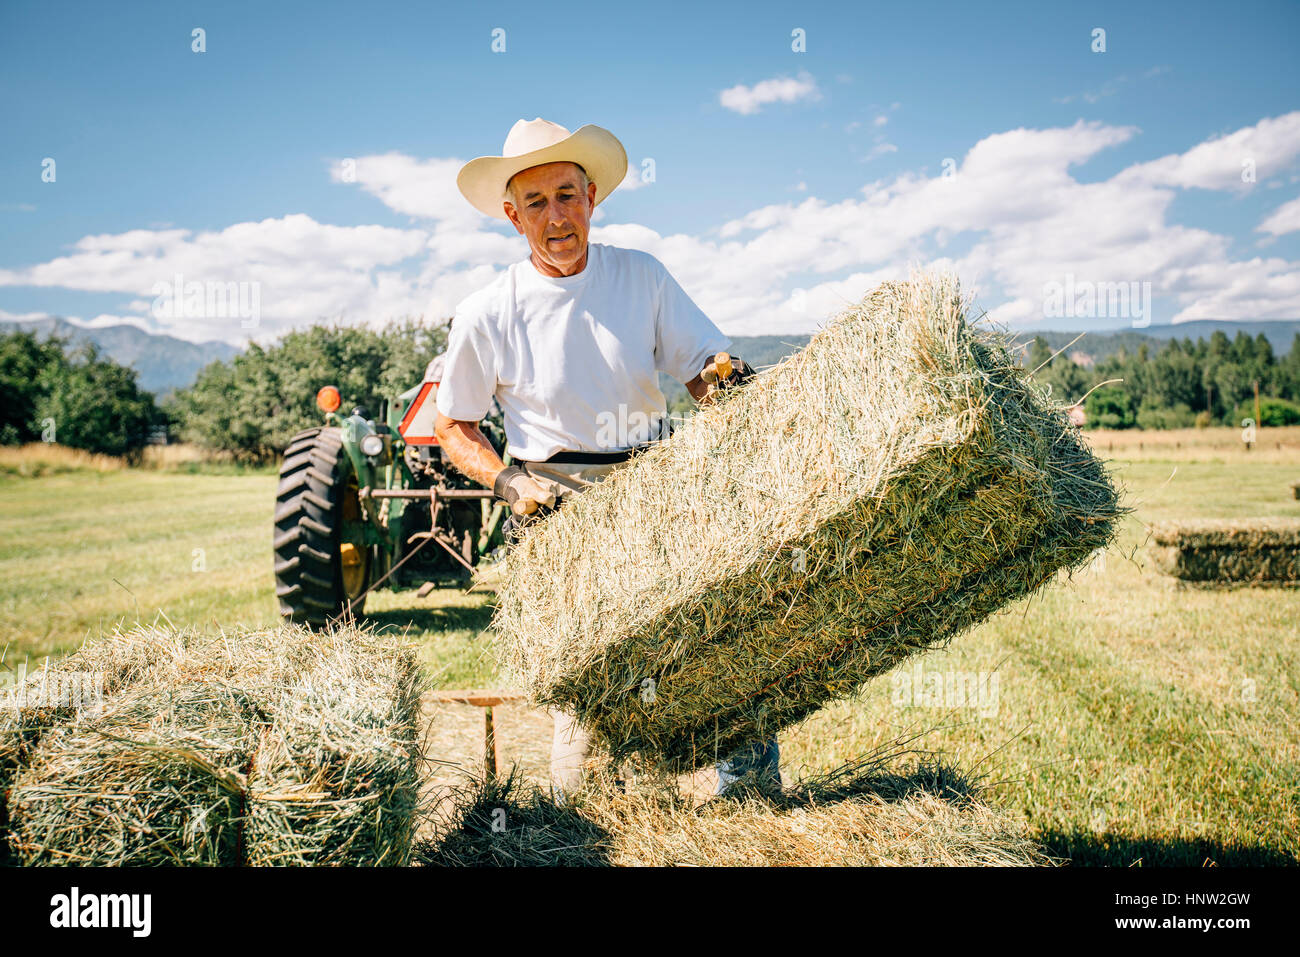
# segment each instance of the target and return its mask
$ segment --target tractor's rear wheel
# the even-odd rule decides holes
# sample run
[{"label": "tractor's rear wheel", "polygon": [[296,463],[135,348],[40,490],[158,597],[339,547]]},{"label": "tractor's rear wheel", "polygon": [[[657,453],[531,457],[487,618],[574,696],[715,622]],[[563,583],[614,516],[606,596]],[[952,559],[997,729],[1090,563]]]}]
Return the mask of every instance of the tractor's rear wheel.
[{"label": "tractor's rear wheel", "polygon": [[372,549],[365,544],[356,476],[343,445],[339,429],[314,427],[295,436],[284,453],[276,502],[274,540],[276,593],[281,614],[286,620],[318,627],[348,614],[361,615],[370,574]]}]

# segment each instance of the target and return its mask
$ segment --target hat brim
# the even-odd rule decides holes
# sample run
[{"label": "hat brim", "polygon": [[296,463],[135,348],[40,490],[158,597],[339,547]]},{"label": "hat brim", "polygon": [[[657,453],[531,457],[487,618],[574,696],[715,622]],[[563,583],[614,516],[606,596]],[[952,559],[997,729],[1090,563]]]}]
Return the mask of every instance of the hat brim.
[{"label": "hat brim", "polygon": [[548,147],[511,157],[486,156],[473,159],[463,167],[457,178],[457,185],[464,196],[475,208],[486,215],[509,221],[503,207],[506,187],[511,177],[522,170],[552,162],[571,162],[580,165],[597,187],[595,203],[599,204],[620,185],[626,174],[628,163],[626,153],[620,141],[609,131],[594,125],[585,125],[564,139]]}]

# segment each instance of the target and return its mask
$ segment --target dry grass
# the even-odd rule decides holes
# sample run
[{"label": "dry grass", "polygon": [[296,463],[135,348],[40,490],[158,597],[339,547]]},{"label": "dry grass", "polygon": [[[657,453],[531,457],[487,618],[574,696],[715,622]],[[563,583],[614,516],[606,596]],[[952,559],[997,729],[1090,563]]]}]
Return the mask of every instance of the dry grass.
[{"label": "dry grass", "polygon": [[1300,426],[1256,428],[1256,442],[1247,450],[1240,428],[1216,427],[1201,429],[1155,430],[1092,430],[1081,433],[1085,440],[1098,455],[1113,459],[1182,462],[1209,462],[1243,464],[1293,464],[1300,460]]},{"label": "dry grass", "polygon": [[927,646],[942,643],[1111,541],[1119,512],[1115,490],[1060,409],[1052,408],[997,341],[975,335],[964,322],[965,304],[952,278],[920,277],[909,283],[887,283],[819,333],[807,348],[697,415],[672,437],[575,499],[524,537],[505,559],[497,618],[504,664],[539,704],[571,711],[618,757],[641,751],[681,768],[699,767],[801,719]]},{"label": "dry grass", "polygon": [[738,785],[728,796],[701,802],[660,780],[616,782],[608,771],[559,808],[544,791],[513,776],[477,783],[462,793],[457,813],[444,823],[437,838],[422,845],[416,857],[421,863],[436,866],[1007,866],[1051,863],[1017,824],[982,802],[980,787],[942,764],[921,764],[902,773],[889,773],[873,760],[850,765],[783,791]]},{"label": "dry grass", "polygon": [[23,477],[35,477],[81,471],[114,472],[128,468],[125,459],[91,453],[54,444],[37,442],[18,446],[0,446],[0,475],[11,475]]}]

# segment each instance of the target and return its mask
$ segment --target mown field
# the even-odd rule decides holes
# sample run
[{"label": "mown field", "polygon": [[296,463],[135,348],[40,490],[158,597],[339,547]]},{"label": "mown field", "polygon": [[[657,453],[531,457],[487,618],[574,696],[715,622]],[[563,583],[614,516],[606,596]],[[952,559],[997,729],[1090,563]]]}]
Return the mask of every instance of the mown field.
[{"label": "mown field", "polygon": [[[915,734],[913,745],[985,775],[997,804],[1023,818],[1051,853],[1082,864],[1294,864],[1300,856],[1300,589],[1187,590],[1151,570],[1143,553],[1146,523],[1163,519],[1300,515],[1288,485],[1300,477],[1300,429],[1261,430],[1256,448],[1246,452],[1236,431],[1224,429],[1201,432],[1093,434],[1096,447],[1111,460],[1135,510],[1117,548],[1083,571],[871,686],[861,698],[826,709],[781,737],[786,777],[831,767],[881,744]],[[63,652],[114,628],[158,620],[217,629],[270,624],[275,618],[269,546],[273,475],[77,469],[35,478],[0,474],[0,627],[7,665]],[[377,626],[408,630],[422,644],[426,661],[444,688],[499,684],[488,631],[490,595],[442,591],[422,600],[412,592],[374,594],[367,608]]]}]

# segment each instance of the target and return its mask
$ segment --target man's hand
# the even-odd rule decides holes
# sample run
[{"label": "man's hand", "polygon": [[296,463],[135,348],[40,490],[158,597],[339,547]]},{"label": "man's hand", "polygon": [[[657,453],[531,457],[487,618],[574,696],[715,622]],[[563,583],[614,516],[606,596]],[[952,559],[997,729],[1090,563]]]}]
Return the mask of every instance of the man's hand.
[{"label": "man's hand", "polygon": [[688,391],[702,404],[711,404],[713,394],[720,390],[737,386],[754,376],[755,372],[744,360],[721,351],[711,359],[697,377],[687,384]]},{"label": "man's hand", "polygon": [[513,465],[504,467],[493,482],[493,489],[495,494],[509,505],[514,516],[522,516],[532,514],[544,507],[549,508],[555,506],[556,500],[555,494],[530,477],[523,469]]}]

